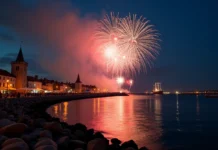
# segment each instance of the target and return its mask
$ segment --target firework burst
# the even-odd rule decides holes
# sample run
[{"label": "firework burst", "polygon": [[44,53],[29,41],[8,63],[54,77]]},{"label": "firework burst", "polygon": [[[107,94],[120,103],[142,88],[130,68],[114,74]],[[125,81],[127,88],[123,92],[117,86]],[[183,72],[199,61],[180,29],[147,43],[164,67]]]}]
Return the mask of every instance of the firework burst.
[{"label": "firework burst", "polygon": [[159,41],[157,31],[153,29],[153,26],[149,24],[149,21],[142,17],[137,18],[137,15],[133,15],[129,14],[130,15],[124,18],[119,18],[119,16],[112,13],[110,15],[106,15],[103,20],[100,21],[96,31],[95,37],[100,44],[100,49],[103,54],[106,55],[107,70],[113,74],[113,75],[117,75],[134,74],[142,70],[146,70],[147,66],[151,67],[152,61],[154,60],[158,53],[159,46],[158,41]]}]

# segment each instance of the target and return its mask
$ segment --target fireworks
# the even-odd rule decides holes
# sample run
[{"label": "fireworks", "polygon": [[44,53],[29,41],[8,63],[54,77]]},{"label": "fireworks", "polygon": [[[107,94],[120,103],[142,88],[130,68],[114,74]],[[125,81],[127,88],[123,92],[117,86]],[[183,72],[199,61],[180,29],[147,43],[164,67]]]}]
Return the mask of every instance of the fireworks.
[{"label": "fireworks", "polygon": [[142,70],[146,70],[147,64],[150,68],[153,61],[158,53],[159,44],[158,43],[158,36],[157,31],[153,29],[153,26],[149,24],[149,21],[142,17],[137,18],[137,15],[130,15],[124,18],[121,18],[113,13],[109,14],[111,15],[106,15],[103,20],[100,21],[95,34],[96,40],[101,44],[100,49],[102,53],[106,56],[105,61],[107,65],[107,69],[111,74],[120,76],[126,74],[131,75],[129,74],[134,74]]},{"label": "fireworks", "polygon": [[124,83],[124,78],[122,77],[118,77],[117,79],[117,83],[121,85]]}]

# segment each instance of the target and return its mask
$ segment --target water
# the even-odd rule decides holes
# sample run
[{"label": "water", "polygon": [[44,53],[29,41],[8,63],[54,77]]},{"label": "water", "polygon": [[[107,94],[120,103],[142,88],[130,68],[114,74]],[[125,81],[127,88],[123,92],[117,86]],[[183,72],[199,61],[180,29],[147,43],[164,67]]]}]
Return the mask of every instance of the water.
[{"label": "water", "polygon": [[52,106],[47,111],[53,116],[58,117],[62,120],[70,124],[74,124],[79,122],[84,124],[89,128],[94,128],[95,130],[102,131],[107,138],[111,138],[116,137],[122,141],[126,141],[132,139],[140,146],[145,146],[153,150],[166,149],[196,149],[200,150],[211,149],[218,149],[218,99],[212,98],[213,99],[208,99],[203,96],[174,95],[158,96],[142,96],[130,95],[132,96],[99,98],[66,102]]}]

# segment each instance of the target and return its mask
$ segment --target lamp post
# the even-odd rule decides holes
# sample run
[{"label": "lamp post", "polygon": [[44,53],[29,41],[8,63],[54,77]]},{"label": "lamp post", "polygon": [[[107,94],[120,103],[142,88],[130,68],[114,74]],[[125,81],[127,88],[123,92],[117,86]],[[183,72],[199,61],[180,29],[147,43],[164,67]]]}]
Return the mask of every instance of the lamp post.
[{"label": "lamp post", "polygon": [[8,94],[8,88],[9,80],[6,80],[7,84],[7,96]]}]

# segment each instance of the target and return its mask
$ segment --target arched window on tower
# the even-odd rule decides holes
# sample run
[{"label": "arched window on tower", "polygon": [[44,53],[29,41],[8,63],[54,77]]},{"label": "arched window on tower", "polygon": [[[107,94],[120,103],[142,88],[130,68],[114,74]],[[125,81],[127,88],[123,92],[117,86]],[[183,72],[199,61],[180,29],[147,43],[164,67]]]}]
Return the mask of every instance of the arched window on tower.
[{"label": "arched window on tower", "polygon": [[19,66],[16,66],[16,71],[20,70],[19,69]]}]

